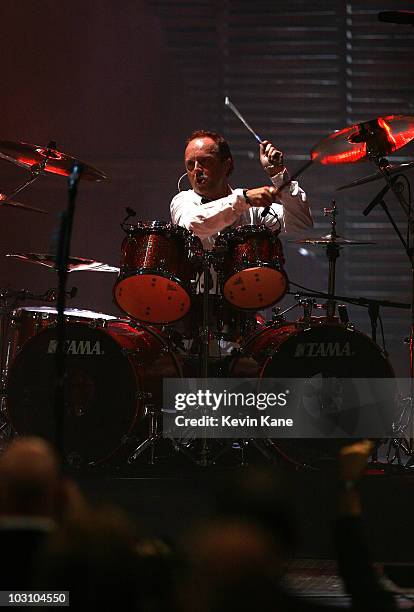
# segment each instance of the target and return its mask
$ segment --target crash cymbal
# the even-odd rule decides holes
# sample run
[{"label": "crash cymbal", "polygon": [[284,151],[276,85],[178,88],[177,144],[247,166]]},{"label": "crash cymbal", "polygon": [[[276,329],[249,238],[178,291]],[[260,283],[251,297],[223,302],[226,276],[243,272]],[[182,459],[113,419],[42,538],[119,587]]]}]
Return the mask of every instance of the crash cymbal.
[{"label": "crash cymbal", "polygon": [[311,151],[311,159],[322,164],[354,163],[366,159],[370,156],[383,157],[401,148],[414,138],[414,116],[390,115],[383,117],[378,117],[372,120],[351,126],[333,133],[319,142]]},{"label": "crash cymbal", "polygon": [[[374,181],[384,179],[384,175],[381,171],[373,174],[363,177],[352,182],[339,187],[335,190],[338,191],[350,188]],[[405,171],[414,166],[414,161],[412,162],[404,163],[385,166],[384,170],[385,170],[387,174],[392,175]]]},{"label": "crash cymbal", "polygon": [[350,246],[371,245],[375,245],[375,242],[365,241],[359,241],[348,239],[338,235],[334,236],[333,237],[331,233],[321,237],[311,238],[307,238],[296,240],[288,241],[293,243],[302,245],[321,246],[327,246],[331,244],[335,244],[339,246]]},{"label": "crash cymbal", "polygon": [[48,214],[48,212],[44,210],[12,200],[8,200],[5,194],[0,193],[0,208],[4,206],[5,207],[9,207],[21,210],[31,211],[44,214]]},{"label": "crash cymbal", "polygon": [[[68,262],[68,272],[77,271],[115,272],[119,273],[119,268],[100,262],[90,259],[75,257],[69,257]],[[49,268],[57,269],[56,268],[55,258],[53,254],[35,253],[20,253],[16,254],[7,254],[6,257],[13,257],[25,261],[45,266]]]},{"label": "crash cymbal", "polygon": [[[82,164],[83,168],[81,176],[82,179],[93,181],[102,181],[108,178],[104,173],[97,169],[57,150],[54,142],[49,143],[48,147],[43,147],[36,145],[23,142],[4,141],[0,141],[0,158],[4,159],[27,169],[31,169],[36,166],[48,173],[56,174],[64,176],[69,176],[72,167],[75,162]],[[41,167],[44,163],[44,168]]]}]

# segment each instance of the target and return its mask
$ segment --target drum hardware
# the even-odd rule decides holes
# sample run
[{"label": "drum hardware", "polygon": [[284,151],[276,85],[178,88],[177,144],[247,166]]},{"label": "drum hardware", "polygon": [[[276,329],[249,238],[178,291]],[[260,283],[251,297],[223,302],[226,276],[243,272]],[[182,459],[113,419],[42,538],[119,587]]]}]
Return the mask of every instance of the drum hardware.
[{"label": "drum hardware", "polygon": [[[64,456],[67,463],[74,453],[82,458],[82,465],[98,466],[107,463],[114,457],[131,450],[124,447],[121,440],[133,438],[150,417],[151,410],[159,415],[162,402],[162,390],[159,377],[181,378],[183,374],[180,356],[171,350],[163,351],[169,342],[161,332],[142,324],[137,324],[133,327],[106,314],[108,319],[106,328],[89,326],[88,316],[73,316],[67,326],[67,341],[72,349],[67,356],[65,420],[65,437]],[[52,316],[44,322],[44,327],[40,333],[34,333],[32,312],[22,309],[18,314],[21,324],[14,332],[19,335],[14,344],[20,347],[13,359],[9,374],[8,387],[8,418],[17,434],[41,435],[47,439],[54,439],[54,431],[51,390],[51,385],[56,378],[53,347],[56,343],[56,329],[50,325]],[[99,313],[94,313],[96,318],[106,316]],[[70,410],[70,406],[77,406],[77,411]],[[136,357],[139,348],[140,360]]]},{"label": "drum hardware", "polygon": [[215,266],[221,280],[221,291],[227,301],[233,306],[242,310],[257,310],[269,307],[282,299],[288,288],[288,278],[283,268],[284,258],[282,245],[276,234],[264,225],[247,225],[236,228],[229,228],[219,234],[213,251],[216,257]]},{"label": "drum hardware", "polygon": [[[404,193],[404,184],[398,179],[402,178],[408,181],[403,173],[391,167],[386,157],[414,139],[414,117],[401,115],[384,116],[346,128],[329,136],[320,142],[314,149],[312,153],[321,163],[347,163],[365,159],[372,161],[378,167],[378,175],[385,179],[386,185],[374,198],[362,213],[366,216],[378,205],[382,207],[401,243],[409,261],[411,273],[411,313],[409,369],[411,382],[410,395],[410,428],[408,445],[410,457],[407,467],[414,463],[414,309],[414,250],[411,246],[414,242],[414,215],[409,188],[408,191],[408,202]],[[389,190],[393,192],[407,220],[407,240],[403,237],[384,200],[384,196]],[[375,338],[377,313],[376,307],[371,306],[370,314],[373,333]],[[377,174],[374,179],[367,177],[362,181],[376,180]]]},{"label": "drum hardware", "polygon": [[360,123],[335,132],[320,141],[311,151],[311,159],[325,165],[345,163],[354,163],[358,161],[367,159],[380,160],[404,146],[414,138],[414,117],[406,115],[390,115],[382,117],[378,117],[372,120]]},{"label": "drum hardware", "polygon": [[50,141],[47,147],[22,142],[0,141],[0,158],[4,159],[17,165],[29,170],[32,176],[30,180],[22,187],[14,191],[12,195],[14,195],[25,188],[44,173],[49,174],[56,174],[62,176],[68,177],[71,173],[72,168],[74,164],[82,164],[83,168],[82,179],[90,181],[103,181],[108,179],[107,175],[101,171],[56,149],[56,142]]},{"label": "drum hardware", "polygon": [[23,210],[35,212],[43,214],[48,214],[48,212],[42,209],[25,204],[12,200],[4,194],[0,194],[0,207],[8,207],[13,208],[19,210]]},{"label": "drum hardware", "polygon": [[[114,272],[119,273],[119,268],[100,262],[90,259],[75,257],[69,257],[67,267],[68,272],[79,271],[106,272]],[[56,256],[49,253],[10,253],[5,255],[8,257],[12,257],[24,261],[41,265],[56,270]]]},{"label": "drum hardware", "polygon": [[[265,326],[245,340],[241,352],[235,355],[230,371],[230,376],[238,378],[258,378],[259,382],[269,378],[290,378],[294,372],[295,378],[307,378],[315,388],[314,397],[310,397],[303,409],[308,410],[311,418],[313,407],[308,403],[322,401],[324,386],[332,380],[347,378],[365,378],[367,382],[366,392],[371,394],[372,398],[369,403],[374,406],[385,398],[379,395],[379,391],[375,383],[375,378],[394,378],[393,369],[381,349],[362,333],[343,325],[334,319],[325,317],[318,319],[312,317],[308,324],[302,321],[288,322],[281,325]],[[273,448],[283,458],[298,466],[316,469],[327,463],[332,466],[341,442],[337,440],[296,440],[288,439],[270,440],[261,441],[266,449]],[[358,418],[356,414],[346,412],[338,417],[343,420],[343,425],[352,428]],[[319,386],[322,395],[318,395]],[[343,399],[347,402],[348,394]],[[368,382],[372,377],[373,383]]]},{"label": "drum hardware", "polygon": [[[342,324],[346,325],[350,324],[349,316],[347,308],[344,304],[339,304],[337,308],[340,321]],[[374,336],[372,339],[375,341]]]},{"label": "drum hardware", "polygon": [[[121,246],[120,271],[114,289],[114,299],[118,306],[127,314],[138,320],[154,324],[167,324],[182,319],[190,309],[194,284],[190,282],[195,279],[198,267],[194,253],[203,251],[201,241],[184,228],[167,223],[155,222],[139,223],[135,226],[123,226],[126,235]],[[192,257],[188,256],[191,250]]]},{"label": "drum hardware", "polygon": [[[375,309],[381,307],[403,309],[409,310],[412,306],[408,303],[395,302],[387,300],[375,300],[362,297],[357,297],[338,295],[336,294],[331,297],[337,302],[345,302],[349,304],[364,307],[369,310],[371,304]],[[291,281],[291,284],[296,286],[301,289],[300,293],[288,292],[288,295],[294,295],[296,299],[300,299],[303,296],[315,298],[328,298],[328,294],[318,291],[312,291]],[[346,322],[347,328],[352,329],[353,327],[352,322]],[[375,337],[375,331],[371,326],[371,338]],[[324,304],[318,304],[316,308],[324,308]]]},{"label": "drum hardware", "polygon": [[[349,183],[341,186],[336,189],[336,191],[340,191],[362,185],[373,181],[377,181],[383,179],[383,175],[382,171],[381,171],[356,180]],[[395,164],[389,164],[386,159],[386,164],[384,165],[384,169],[390,177],[395,174],[399,174],[414,167],[414,161],[405,163]]]}]

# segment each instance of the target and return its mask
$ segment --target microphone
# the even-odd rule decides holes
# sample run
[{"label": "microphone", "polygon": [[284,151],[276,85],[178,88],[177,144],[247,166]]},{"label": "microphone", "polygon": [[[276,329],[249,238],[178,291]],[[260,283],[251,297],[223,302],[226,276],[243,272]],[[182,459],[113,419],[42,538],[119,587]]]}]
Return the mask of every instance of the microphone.
[{"label": "microphone", "polygon": [[412,11],[398,10],[400,11],[384,11],[378,13],[378,20],[384,22],[394,23],[401,24],[409,24],[414,25],[414,12]]}]

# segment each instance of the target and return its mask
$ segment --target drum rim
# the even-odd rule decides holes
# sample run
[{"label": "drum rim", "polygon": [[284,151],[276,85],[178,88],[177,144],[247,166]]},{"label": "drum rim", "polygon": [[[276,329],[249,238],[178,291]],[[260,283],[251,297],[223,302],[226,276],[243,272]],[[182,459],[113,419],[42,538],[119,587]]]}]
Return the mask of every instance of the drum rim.
[{"label": "drum rim", "polygon": [[124,231],[131,237],[136,233],[161,234],[165,232],[172,232],[185,238],[197,238],[201,242],[200,238],[188,229],[183,226],[166,221],[161,221],[156,220],[152,221],[138,221],[136,224],[128,226]]},{"label": "drum rim", "polygon": [[257,224],[246,224],[236,227],[232,227],[226,228],[220,232],[215,242],[215,246],[222,246],[222,242],[232,236],[237,237],[237,235],[243,236],[243,234],[268,234],[271,239],[275,242],[280,241],[278,237],[280,230],[274,231],[270,228],[265,225]]},{"label": "drum rim", "polygon": [[[118,317],[101,312],[87,309],[69,308],[65,308],[64,312],[64,316],[69,318],[76,317],[93,321],[101,320],[108,321],[113,321],[118,320]],[[56,307],[42,306],[38,306],[23,306],[13,310],[13,316],[17,316],[21,312],[52,315],[57,315],[58,313]],[[87,316],[85,313],[100,315],[95,317]]]},{"label": "drum rim", "polygon": [[[382,347],[373,341],[368,334],[348,324],[344,324],[339,321],[332,321],[326,320],[325,322],[310,326],[310,329],[315,328],[339,328],[345,331],[354,333],[358,336],[368,340],[371,345],[376,348],[381,356],[388,364],[395,377],[394,369],[390,361],[387,357],[386,352]],[[242,351],[247,349],[251,342],[263,334],[273,329],[281,329],[287,327],[295,326],[295,335],[306,330],[304,328],[300,328],[301,325],[306,325],[310,322],[297,320],[295,321],[285,321],[280,324],[273,322],[253,331],[246,339],[241,348]],[[293,335],[289,335],[278,347],[282,346]],[[247,356],[251,356],[252,352],[246,352]],[[315,317],[311,317],[311,321],[318,319]]]}]

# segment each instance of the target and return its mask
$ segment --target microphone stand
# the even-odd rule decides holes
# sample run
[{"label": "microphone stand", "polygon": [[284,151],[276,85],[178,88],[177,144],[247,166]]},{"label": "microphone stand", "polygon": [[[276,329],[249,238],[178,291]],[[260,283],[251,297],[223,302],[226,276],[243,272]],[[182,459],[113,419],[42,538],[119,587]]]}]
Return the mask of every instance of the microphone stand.
[{"label": "microphone stand", "polygon": [[65,348],[65,318],[64,314],[65,308],[66,286],[68,271],[68,262],[72,232],[78,184],[83,170],[82,164],[75,162],[72,167],[68,183],[68,209],[62,213],[56,257],[56,262],[58,274],[57,319],[56,376],[54,415],[55,419],[55,444],[58,454],[61,459],[61,466],[64,467],[64,432],[65,398],[66,353]]}]

